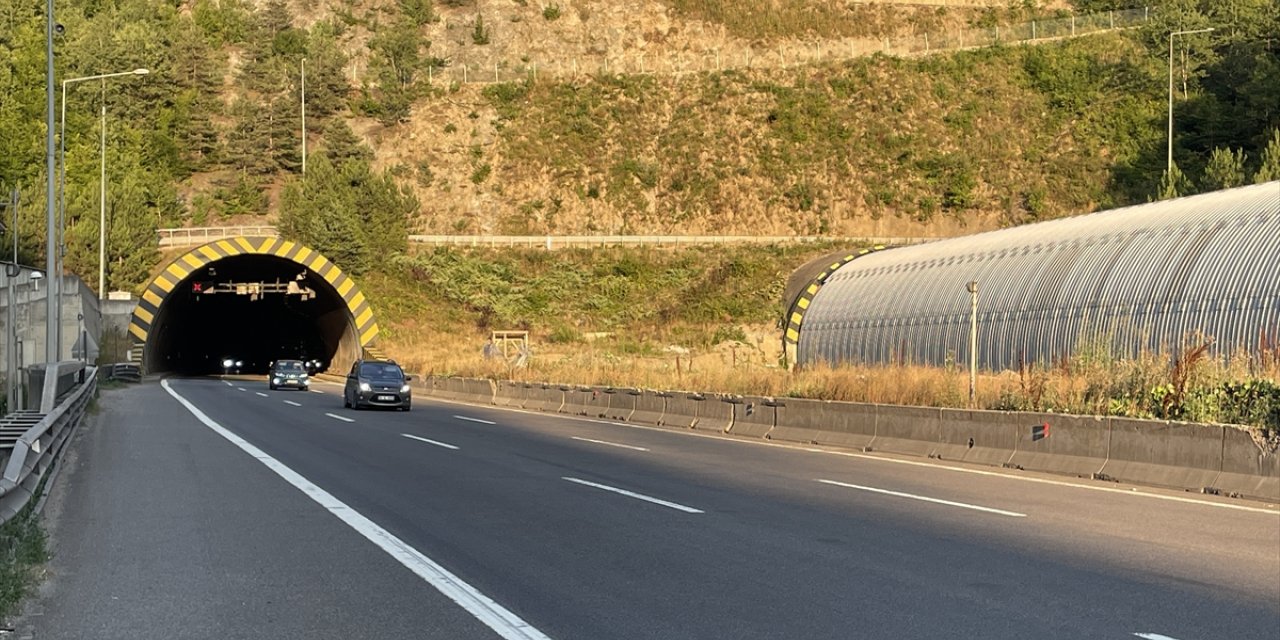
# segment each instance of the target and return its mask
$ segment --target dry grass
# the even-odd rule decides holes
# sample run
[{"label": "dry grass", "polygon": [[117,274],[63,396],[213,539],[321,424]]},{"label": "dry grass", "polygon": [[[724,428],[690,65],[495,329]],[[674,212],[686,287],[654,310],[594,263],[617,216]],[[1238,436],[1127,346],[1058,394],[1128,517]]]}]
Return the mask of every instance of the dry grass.
[{"label": "dry grass", "polygon": [[[768,355],[748,345],[724,345],[702,353],[625,356],[594,345],[575,345],[577,349],[536,353],[526,368],[513,368],[503,361],[486,360],[480,356],[483,340],[478,337],[450,343],[428,340],[390,348],[410,370],[426,375],[480,377],[575,384],[709,392],[778,397],[795,397],[914,406],[959,407],[968,406],[968,375],[964,369],[915,366],[815,366],[789,371],[767,362]],[[1150,352],[1133,359],[1112,359],[1085,352],[1055,366],[1027,365],[1016,371],[979,373],[975,407],[982,409],[1045,411],[1063,413],[1168,418],[1213,422],[1227,409],[1214,403],[1216,391],[1228,383],[1280,379],[1280,364],[1270,351],[1213,358],[1200,342],[1174,355]]]}]

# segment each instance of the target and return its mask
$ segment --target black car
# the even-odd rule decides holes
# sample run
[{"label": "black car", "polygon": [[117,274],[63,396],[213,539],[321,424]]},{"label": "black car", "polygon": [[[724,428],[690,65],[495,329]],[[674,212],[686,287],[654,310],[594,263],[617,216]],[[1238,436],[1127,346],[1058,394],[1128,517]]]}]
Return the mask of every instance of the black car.
[{"label": "black car", "polygon": [[272,364],[268,373],[269,389],[274,390],[281,388],[290,388],[302,390],[307,390],[311,382],[306,368],[303,362],[298,360],[278,360]]},{"label": "black car", "polygon": [[410,411],[412,395],[409,383],[412,378],[405,375],[400,366],[394,362],[374,360],[359,360],[354,363],[348,374],[344,389],[344,406],[350,408],[380,407],[395,408],[405,411]]}]

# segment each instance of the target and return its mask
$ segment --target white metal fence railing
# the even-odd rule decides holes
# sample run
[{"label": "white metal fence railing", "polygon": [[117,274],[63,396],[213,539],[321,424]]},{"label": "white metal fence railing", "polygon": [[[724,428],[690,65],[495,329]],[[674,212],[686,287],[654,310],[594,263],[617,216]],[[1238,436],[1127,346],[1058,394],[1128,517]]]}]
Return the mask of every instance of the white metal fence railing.
[{"label": "white metal fence railing", "polygon": [[[710,49],[662,56],[646,55],[640,51],[611,55],[540,59],[526,54],[517,62],[505,59],[456,56],[447,67],[429,69],[428,74],[431,81],[490,84],[545,77],[562,79],[601,74],[630,75],[677,75],[740,69],[779,69],[817,63],[841,61],[881,53],[891,55],[915,55],[978,48],[1000,44],[1032,43],[1137,27],[1148,21],[1151,15],[1149,7],[1080,15],[1008,25],[928,33],[916,36],[878,39],[852,38],[807,44],[791,43],[768,47],[753,44],[728,50]],[[474,47],[467,56],[484,55]]]},{"label": "white metal fence railing", "polygon": [[627,246],[683,246],[721,244],[759,244],[812,243],[828,241],[842,241],[865,242],[877,245],[893,245],[916,244],[937,239],[922,237],[845,237],[823,236],[744,236],[740,235],[706,236],[636,235],[618,236],[504,236],[410,235],[409,243],[433,246],[461,246],[516,247],[553,249],[574,247]]},{"label": "white metal fence railing", "polygon": [[[462,246],[517,247],[554,249],[570,247],[615,246],[675,246],[688,245],[813,243],[827,241],[848,241],[890,246],[922,243],[938,239],[932,237],[778,236],[722,235],[709,236],[687,235],[555,235],[529,236],[490,235],[409,235],[410,244],[433,246]],[[278,230],[271,226],[235,226],[185,229],[159,229],[160,245],[166,247],[193,246],[213,240],[242,236],[273,237],[278,235]]]},{"label": "white metal fence railing", "polygon": [[248,237],[273,237],[279,235],[275,226],[263,225],[245,226],[158,229],[159,246],[164,247],[191,246],[205,243],[210,241],[241,236]]}]

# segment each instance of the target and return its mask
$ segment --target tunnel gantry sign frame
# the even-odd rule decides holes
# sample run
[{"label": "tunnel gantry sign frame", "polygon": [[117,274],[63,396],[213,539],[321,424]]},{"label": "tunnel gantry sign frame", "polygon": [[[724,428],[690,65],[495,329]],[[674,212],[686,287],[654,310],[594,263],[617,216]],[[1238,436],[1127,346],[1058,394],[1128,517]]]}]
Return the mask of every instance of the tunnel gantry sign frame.
[{"label": "tunnel gantry sign frame", "polygon": [[153,328],[153,324],[167,298],[175,289],[199,270],[222,260],[239,256],[270,256],[290,261],[320,276],[342,299],[347,309],[361,349],[370,349],[379,332],[372,307],[355,282],[335,264],[320,253],[302,244],[276,237],[233,237],[213,241],[196,247],[173,260],[148,284],[134,310],[129,328],[134,341],[134,352],[140,356],[146,347]]}]

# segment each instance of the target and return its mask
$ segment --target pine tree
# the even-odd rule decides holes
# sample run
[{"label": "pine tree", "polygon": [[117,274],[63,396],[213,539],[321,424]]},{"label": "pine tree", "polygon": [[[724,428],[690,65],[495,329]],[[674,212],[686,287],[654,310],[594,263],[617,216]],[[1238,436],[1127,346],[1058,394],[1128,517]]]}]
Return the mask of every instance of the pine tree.
[{"label": "pine tree", "polygon": [[1254,182],[1258,184],[1269,181],[1280,180],[1280,128],[1273,130],[1271,138],[1261,156],[1261,163],[1254,175]]},{"label": "pine tree", "polygon": [[1238,149],[1234,150],[1221,148],[1215,148],[1205,169],[1201,182],[1203,190],[1208,191],[1238,187],[1245,183],[1245,156],[1243,150]]},{"label": "pine tree", "polygon": [[345,120],[338,120],[327,129],[324,136],[322,147],[324,153],[334,165],[339,166],[348,161],[353,160],[367,163],[373,159],[373,152],[352,130]]},{"label": "pine tree", "polygon": [[267,114],[262,114],[249,100],[240,100],[232,108],[232,114],[237,122],[227,136],[226,147],[226,161],[238,171],[261,175],[273,172],[279,167],[275,156]]},{"label": "pine tree", "polygon": [[347,59],[339,47],[332,33],[332,26],[326,24],[314,26],[308,42],[306,67],[307,77],[307,102],[308,118],[323,118],[339,112],[346,106],[346,102],[351,90],[345,71]]},{"label": "pine tree", "polygon": [[334,166],[321,155],[309,165],[306,177],[289,182],[281,197],[279,227],[284,236],[301,242],[320,252],[348,272],[357,275],[367,270],[372,264],[366,249],[364,232],[361,227],[354,192]]},{"label": "pine tree", "polygon": [[1169,170],[1166,170],[1162,176],[1158,200],[1166,200],[1180,197],[1189,193],[1191,189],[1191,185],[1189,180],[1176,164],[1173,164]]},{"label": "pine tree", "polygon": [[415,25],[408,21],[400,21],[385,29],[370,41],[369,45],[375,54],[371,64],[377,79],[376,97],[380,107],[379,118],[386,124],[392,124],[407,118],[413,101],[417,96],[417,76],[423,65],[423,50],[430,47],[430,42],[423,39]]},{"label": "pine tree", "polygon": [[157,217],[146,205],[149,199],[146,187],[141,175],[135,172],[130,172],[112,185],[107,205],[107,261],[105,270],[108,290],[132,290],[147,280],[158,258],[158,249],[156,241]]}]

